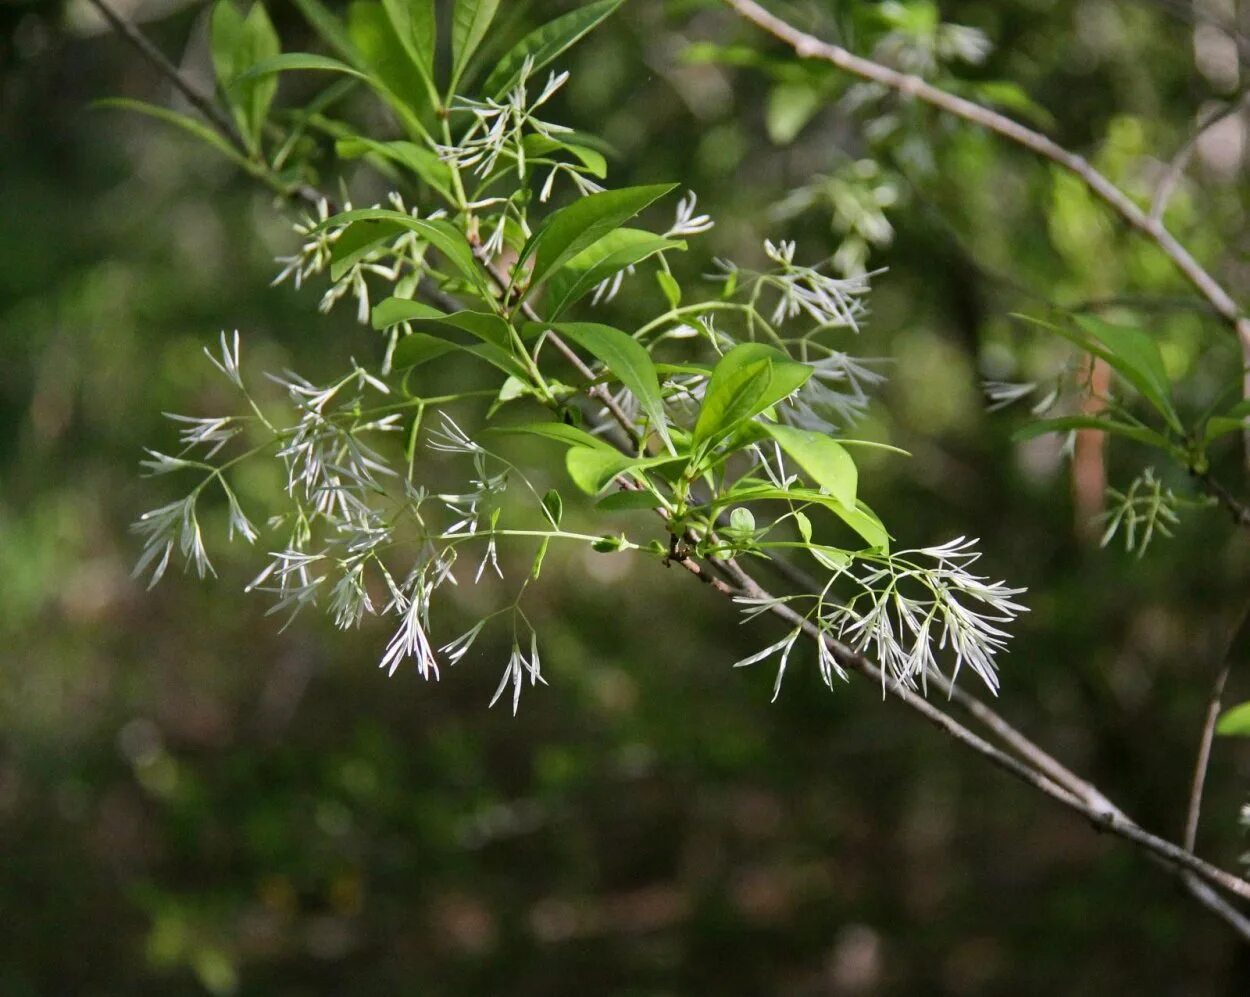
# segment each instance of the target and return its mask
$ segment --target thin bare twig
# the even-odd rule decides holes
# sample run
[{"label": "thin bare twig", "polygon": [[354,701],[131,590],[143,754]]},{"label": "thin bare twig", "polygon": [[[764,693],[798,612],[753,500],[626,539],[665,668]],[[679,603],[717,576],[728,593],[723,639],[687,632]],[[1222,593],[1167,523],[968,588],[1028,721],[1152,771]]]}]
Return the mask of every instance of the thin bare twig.
[{"label": "thin bare twig", "polygon": [[1216,125],[1241,109],[1250,97],[1249,90],[1234,100],[1204,115],[1191,134],[1172,159],[1167,170],[1158,183],[1152,202],[1150,217],[1157,221],[1162,219],[1168,204],[1184,172],[1193,153],[1204,134]]},{"label": "thin bare twig", "polygon": [[212,94],[206,93],[175,66],[147,37],[143,32],[120,14],[105,0],[88,0],[115,31],[123,37],[142,54],[147,61],[160,73],[246,157],[247,151],[246,146],[234,123],[217,104]]},{"label": "thin bare twig", "polygon": [[1192,852],[1195,848],[1203,792],[1215,730],[1221,707],[1224,689],[1229,675],[1236,644],[1250,622],[1250,603],[1246,604],[1232,630],[1223,651],[1221,662],[1210,696],[1196,760],[1185,824],[1183,846]]}]

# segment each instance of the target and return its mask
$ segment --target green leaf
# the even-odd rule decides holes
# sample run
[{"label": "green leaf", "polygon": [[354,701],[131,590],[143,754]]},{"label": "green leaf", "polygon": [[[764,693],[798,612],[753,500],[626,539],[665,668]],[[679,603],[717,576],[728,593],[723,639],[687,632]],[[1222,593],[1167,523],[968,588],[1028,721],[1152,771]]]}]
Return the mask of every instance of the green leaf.
[{"label": "green leaf", "polygon": [[677,309],[681,302],[682,295],[680,286],[670,272],[664,270],[657,270],[655,277],[671,309]]},{"label": "green leaf", "polygon": [[459,345],[445,339],[418,332],[414,332],[399,340],[392,355],[392,365],[394,369],[401,370],[422,365],[448,353],[462,349]]},{"label": "green leaf", "polygon": [[777,145],[789,145],[821,107],[822,97],[811,85],[800,83],[783,83],[775,86],[770,91],[765,116],[766,129],[772,142]]},{"label": "green leaf", "polygon": [[340,213],[321,223],[315,231],[334,226],[361,224],[377,225],[379,238],[406,229],[416,232],[442,253],[445,258],[472,283],[484,298],[491,300],[493,296],[488,279],[475,257],[462,232],[448,221],[442,219],[432,220],[414,218],[402,212],[387,209],[371,208]]},{"label": "green leaf", "polygon": [[429,149],[410,141],[377,141],[361,136],[336,141],[336,154],[342,159],[353,159],[370,154],[379,156],[405,167],[426,183],[448,201],[453,201],[451,175],[449,166]]},{"label": "green leaf", "polygon": [[1019,314],[1024,320],[1044,328],[1104,360],[1139,392],[1165,419],[1175,432],[1183,435],[1184,429],[1171,400],[1171,388],[1158,347],[1153,338],[1140,330],[1112,324],[1091,316],[1076,316],[1076,330]]},{"label": "green leaf", "polygon": [[857,487],[857,470],[853,460],[841,445],[826,435],[782,425],[768,424],[765,429],[814,481],[849,509],[855,507]]},{"label": "green leaf", "polygon": [[482,41],[495,15],[500,0],[456,0],[452,21],[452,80],[458,81],[472,56]]},{"label": "green leaf", "polygon": [[760,343],[744,343],[735,347],[723,356],[713,369],[693,435],[693,444],[697,446],[721,436],[766,410],[806,383],[812,372],[809,366],[796,362],[780,351]]},{"label": "green leaf", "polygon": [[674,189],[675,183],[608,190],[587,196],[551,214],[531,237],[521,252],[518,267],[533,256],[534,262],[529,278],[530,290],[541,283],[545,277],[557,270],[568,261],[659,198]]},{"label": "green leaf", "polygon": [[537,133],[529,133],[524,136],[523,144],[526,157],[531,160],[547,157],[553,152],[566,151],[573,155],[589,173],[600,180],[607,175],[607,163],[602,153],[583,144],[568,141]]},{"label": "green leaf", "polygon": [[1109,417],[1081,416],[1070,416],[1030,422],[1013,433],[1013,438],[1018,441],[1024,441],[1048,433],[1087,429],[1098,430],[1122,436],[1150,446],[1170,451],[1172,447],[1164,437],[1147,428],[1114,420]]},{"label": "green leaf", "polygon": [[249,149],[254,153],[259,149],[261,132],[277,89],[277,80],[271,77],[255,78],[235,87],[235,81],[253,66],[280,53],[280,43],[263,5],[259,2],[254,3],[246,18],[241,15],[232,0],[220,0],[213,9],[210,30],[210,44],[215,70],[223,93]]},{"label": "green leaf", "polygon": [[563,507],[561,495],[554,489],[550,489],[544,496],[542,500],[542,507],[545,515],[552,527],[558,529],[562,519]]},{"label": "green leaf", "polygon": [[183,130],[211,146],[240,167],[250,170],[252,166],[239,152],[239,151],[214,129],[189,116],[177,113],[166,108],[131,99],[121,98],[109,98],[93,102],[92,106],[97,108],[127,110],[154,118]]},{"label": "green leaf", "polygon": [[553,328],[589,352],[607,367],[638,400],[651,425],[671,448],[658,375],[646,349],[626,333],[609,326],[596,323],[556,323]]},{"label": "green leaf", "polygon": [[1250,736],[1250,700],[1233,707],[1226,711],[1220,718],[1216,727],[1217,734],[1228,736]]},{"label": "green leaf", "polygon": [[501,59],[490,73],[482,87],[483,93],[488,96],[497,97],[511,90],[518,82],[527,57],[533,57],[533,72],[542,68],[579,40],[615,10],[623,0],[600,0],[582,6],[543,25],[525,37]]},{"label": "green leaf", "polygon": [[[353,45],[368,68],[383,83],[383,94],[395,109],[403,115],[411,130],[423,109],[429,106],[432,90],[433,0],[356,0],[348,7],[347,30]],[[429,59],[423,63],[419,61],[423,54],[421,39],[426,28],[431,32]]]},{"label": "green leaf", "polygon": [[602,448],[573,447],[566,453],[566,466],[573,481],[588,494],[596,494],[622,473],[639,472],[654,467],[684,459],[665,455],[641,458]]},{"label": "green leaf", "polygon": [[848,507],[832,495],[805,488],[782,489],[771,485],[759,485],[745,488],[736,488],[720,497],[715,504],[722,507],[738,502],[777,500],[797,504],[812,504],[820,506],[834,513],[857,533],[872,547],[889,551],[889,534],[880,520],[870,508],[858,499],[854,506]]},{"label": "green leaf", "polygon": [[374,329],[382,330],[401,322],[418,320],[439,321],[447,318],[447,314],[422,302],[396,297],[390,297],[374,305],[371,311],[371,321]]},{"label": "green leaf", "polygon": [[323,71],[344,74],[370,82],[375,82],[365,73],[339,60],[330,57],[307,53],[287,53],[258,61],[234,81],[233,85],[237,86],[251,80],[286,71]]},{"label": "green leaf", "polygon": [[434,0],[382,0],[382,6],[393,29],[395,37],[411,60],[427,88],[432,92],[437,30]]},{"label": "green leaf", "polygon": [[1142,330],[1112,324],[1092,316],[1078,316],[1075,321],[1089,335],[1103,346],[1105,359],[1127,379],[1165,418],[1175,431],[1183,434],[1184,428],[1171,401],[1171,385],[1156,340]]},{"label": "green leaf", "polygon": [[507,435],[519,434],[536,436],[552,440],[571,446],[603,450],[614,455],[621,453],[605,441],[588,433],[580,428],[563,423],[553,422],[488,427],[482,432]]},{"label": "green leaf", "polygon": [[667,239],[639,229],[619,228],[598,240],[567,261],[563,268],[548,279],[547,293],[544,299],[548,314],[553,319],[599,284],[627,267],[634,265],[660,252],[687,249],[684,241]]}]

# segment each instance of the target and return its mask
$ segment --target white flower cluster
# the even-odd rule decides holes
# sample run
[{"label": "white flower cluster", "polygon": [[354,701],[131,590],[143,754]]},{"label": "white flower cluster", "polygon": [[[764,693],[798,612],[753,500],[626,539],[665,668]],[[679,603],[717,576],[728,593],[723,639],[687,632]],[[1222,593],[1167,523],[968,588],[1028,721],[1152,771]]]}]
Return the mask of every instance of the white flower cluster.
[{"label": "white flower cluster", "polygon": [[[972,541],[959,538],[942,545],[877,556],[866,556],[858,570],[853,564],[836,568],[810,617],[822,633],[876,658],[886,679],[908,688],[923,687],[929,674],[938,668],[936,652],[949,648],[954,660],[952,679],[966,665],[995,693],[998,686],[996,655],[1003,650],[1010,635],[1000,627],[1027,610],[1014,599],[1025,591],[973,574],[969,569],[980,556]],[[777,690],[790,653],[801,630],[796,630],[775,644],[737,664],[753,664],[781,651]],[[846,678],[823,639],[817,642],[821,677],[831,686],[834,674]],[[749,619],[771,608],[775,600],[741,599]],[[841,578],[855,589],[843,602],[833,599],[833,585]]]}]

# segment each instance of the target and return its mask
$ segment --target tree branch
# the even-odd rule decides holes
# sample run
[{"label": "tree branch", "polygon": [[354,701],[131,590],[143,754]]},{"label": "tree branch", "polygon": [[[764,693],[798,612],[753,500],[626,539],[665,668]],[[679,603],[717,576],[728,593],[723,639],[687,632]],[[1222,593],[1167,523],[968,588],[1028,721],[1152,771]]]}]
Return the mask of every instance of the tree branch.
[{"label": "tree branch", "polygon": [[[1130,197],[1081,157],[1069,151],[1045,135],[991,109],[938,88],[915,75],[903,73],[802,32],[752,0],[722,0],[739,15],[791,47],[800,58],[823,60],[846,72],[918,100],[995,133],[1077,176],[1094,195],[1110,207],[1127,225],[1152,240],[1238,337],[1243,357],[1243,397],[1250,398],[1250,320],[1227,291],[1162,224],[1161,220],[1142,210]],[[1250,424],[1246,440],[1250,444]]]},{"label": "tree branch", "polygon": [[1184,847],[1191,852],[1195,849],[1202,797],[1215,730],[1221,708],[1224,689],[1231,669],[1233,654],[1238,640],[1250,622],[1250,603],[1246,604],[1234,626],[1228,639],[1221,658],[1221,663],[1210,696],[1196,761],[1185,825],[1183,840]]},{"label": "tree branch", "polygon": [[1250,899],[1250,883],[1198,857],[1188,850],[1148,832],[1115,808],[1105,809],[1078,796],[1046,775],[990,744],[912,690],[890,681],[871,660],[822,632],[817,625],[785,603],[776,601],[747,574],[739,569],[736,573],[740,591],[754,600],[772,601],[772,614],[803,631],[815,640],[823,642],[840,665],[863,675],[958,742],[1037,790],[1090,820],[1096,828],[1106,830],[1136,845],[1182,872],[1188,872],[1243,899]]}]

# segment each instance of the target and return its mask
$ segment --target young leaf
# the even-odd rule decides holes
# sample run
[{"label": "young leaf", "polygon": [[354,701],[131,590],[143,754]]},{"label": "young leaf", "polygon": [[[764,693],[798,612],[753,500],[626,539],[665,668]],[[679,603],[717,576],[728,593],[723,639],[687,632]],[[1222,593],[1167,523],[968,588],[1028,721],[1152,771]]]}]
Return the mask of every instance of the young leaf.
[{"label": "young leaf", "polygon": [[571,46],[613,12],[623,0],[599,0],[580,7],[543,25],[525,37],[500,60],[488,76],[481,90],[486,96],[497,97],[511,90],[518,82],[527,57],[533,57],[533,71],[539,70]]},{"label": "young leaf", "polygon": [[573,447],[566,453],[566,467],[574,483],[588,494],[597,494],[620,474],[630,471],[639,471],[683,459],[665,455],[661,456],[641,458],[602,448]]},{"label": "young leaf", "polygon": [[579,253],[621,225],[660,197],[674,189],[675,184],[662,184],[604,191],[584,197],[570,205],[551,214],[531,237],[520,254],[518,266],[533,256],[534,262],[529,278],[531,289]]},{"label": "young leaf", "polygon": [[619,228],[598,240],[570,259],[561,270],[549,277],[545,299],[548,315],[553,319],[603,281],[615,275],[618,271],[634,265],[660,252],[687,249],[684,241],[667,239],[639,229]]},{"label": "young leaf", "polygon": [[675,310],[680,305],[682,296],[680,286],[670,272],[663,270],[657,270],[655,277],[670,307]]},{"label": "young leaf", "polygon": [[626,333],[611,327],[595,323],[556,323],[553,328],[589,352],[606,366],[638,400],[651,425],[671,448],[658,375],[646,349]]},{"label": "young leaf", "polygon": [[552,527],[558,529],[561,523],[563,510],[562,499],[558,491],[551,489],[543,496],[542,505],[544,513]]},{"label": "young leaf", "polygon": [[1217,733],[1227,736],[1250,736],[1250,700],[1228,709],[1220,718],[1216,727]]},{"label": "young leaf", "polygon": [[495,15],[500,0],[456,0],[452,22],[452,51],[453,55],[452,72],[453,87],[460,78],[469,61],[484,37]]},{"label": "young leaf", "polygon": [[735,347],[723,356],[712,371],[693,436],[695,446],[723,435],[777,403],[806,383],[812,372],[810,367],[792,360],[779,350],[757,343],[744,343]]},{"label": "young leaf", "polygon": [[764,428],[816,483],[836,498],[848,509],[856,507],[857,471],[853,460],[841,445],[826,435],[782,425],[767,424]]},{"label": "young leaf", "polygon": [[731,350],[717,365],[710,378],[692,437],[692,446],[697,446],[726,433],[768,406],[758,404],[765,394],[772,376],[770,360],[762,359],[726,364],[735,351]]}]

